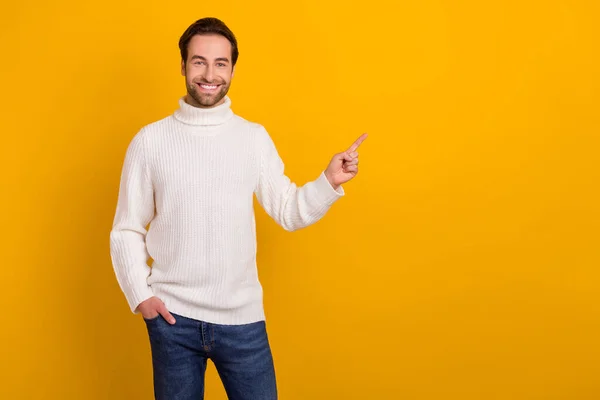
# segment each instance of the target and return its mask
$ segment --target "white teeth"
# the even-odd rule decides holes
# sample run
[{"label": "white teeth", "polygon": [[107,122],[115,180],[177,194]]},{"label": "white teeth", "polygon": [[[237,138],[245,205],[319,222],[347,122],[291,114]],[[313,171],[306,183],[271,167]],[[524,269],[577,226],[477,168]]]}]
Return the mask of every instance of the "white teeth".
[{"label": "white teeth", "polygon": [[202,87],[202,88],[212,90],[212,89],[216,89],[217,86],[199,85]]}]

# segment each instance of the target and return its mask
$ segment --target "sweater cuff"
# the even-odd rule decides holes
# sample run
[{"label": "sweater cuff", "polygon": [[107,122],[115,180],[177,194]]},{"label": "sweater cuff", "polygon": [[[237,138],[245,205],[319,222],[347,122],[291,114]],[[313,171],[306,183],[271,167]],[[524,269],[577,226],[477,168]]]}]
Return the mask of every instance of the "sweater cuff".
[{"label": "sweater cuff", "polygon": [[326,204],[330,205],[346,194],[341,184],[336,191],[325,176],[325,171],[322,171],[318,178],[314,181],[318,197],[321,204]]},{"label": "sweater cuff", "polygon": [[144,285],[137,290],[134,290],[126,296],[131,312],[135,314],[141,313],[136,309],[139,304],[148,299],[154,296],[154,295],[150,287],[146,285]]}]

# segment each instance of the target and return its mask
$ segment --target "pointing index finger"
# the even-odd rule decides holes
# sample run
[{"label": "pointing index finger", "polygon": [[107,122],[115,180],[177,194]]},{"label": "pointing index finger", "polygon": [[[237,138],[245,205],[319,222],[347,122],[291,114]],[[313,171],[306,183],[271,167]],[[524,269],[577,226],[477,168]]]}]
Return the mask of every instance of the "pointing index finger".
[{"label": "pointing index finger", "polygon": [[348,152],[354,152],[367,137],[368,136],[367,133],[364,133],[354,142],[348,150]]}]

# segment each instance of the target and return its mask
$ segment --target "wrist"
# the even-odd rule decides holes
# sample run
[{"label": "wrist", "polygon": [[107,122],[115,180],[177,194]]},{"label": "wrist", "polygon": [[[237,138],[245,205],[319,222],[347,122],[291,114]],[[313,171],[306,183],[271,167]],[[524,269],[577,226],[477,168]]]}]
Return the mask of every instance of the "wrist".
[{"label": "wrist", "polygon": [[340,185],[335,183],[334,179],[333,179],[327,171],[325,171],[324,175],[333,189],[337,191],[339,189]]}]

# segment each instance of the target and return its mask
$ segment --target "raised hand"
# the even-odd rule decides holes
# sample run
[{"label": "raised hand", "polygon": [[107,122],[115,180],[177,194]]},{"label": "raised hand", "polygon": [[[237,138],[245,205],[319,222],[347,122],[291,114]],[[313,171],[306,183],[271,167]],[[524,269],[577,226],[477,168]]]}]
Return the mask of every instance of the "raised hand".
[{"label": "raised hand", "polygon": [[325,175],[332,186],[336,189],[342,184],[347,182],[353,178],[358,174],[358,148],[362,142],[369,136],[364,132],[346,151],[334,155],[329,164],[325,172]]}]

